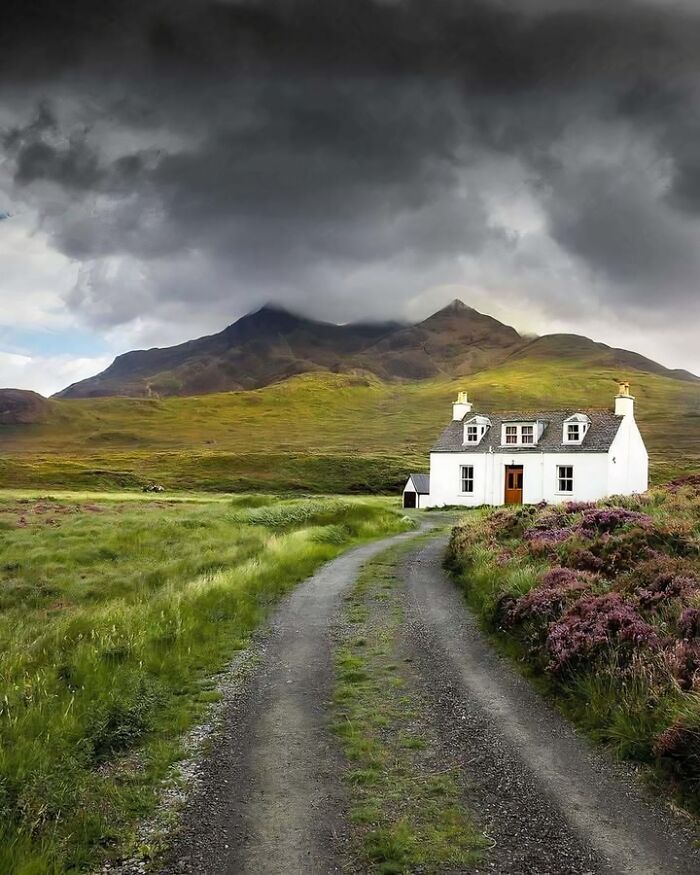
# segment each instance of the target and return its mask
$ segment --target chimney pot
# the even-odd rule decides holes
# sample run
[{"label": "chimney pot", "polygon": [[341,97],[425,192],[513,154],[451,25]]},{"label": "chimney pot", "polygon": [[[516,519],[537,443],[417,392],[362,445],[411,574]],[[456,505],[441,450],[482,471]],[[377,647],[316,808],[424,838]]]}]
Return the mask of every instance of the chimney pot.
[{"label": "chimney pot", "polygon": [[619,416],[634,416],[634,404],[635,398],[630,393],[630,384],[626,381],[620,381],[618,385],[618,393],[615,399],[615,414]]},{"label": "chimney pot", "polygon": [[453,403],[453,421],[462,421],[465,415],[472,411],[472,404],[468,399],[468,394],[464,391],[458,392],[457,401]]}]

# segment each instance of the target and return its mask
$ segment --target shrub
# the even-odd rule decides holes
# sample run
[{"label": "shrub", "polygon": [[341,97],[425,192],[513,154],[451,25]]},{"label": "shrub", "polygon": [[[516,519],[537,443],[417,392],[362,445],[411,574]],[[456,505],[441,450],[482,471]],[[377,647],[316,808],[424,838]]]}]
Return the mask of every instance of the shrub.
[{"label": "shrub", "polygon": [[689,720],[683,715],[656,738],[653,748],[654,753],[672,776],[685,787],[695,793],[700,793],[700,718],[696,717]]},{"label": "shrub", "polygon": [[537,586],[511,604],[506,611],[503,618],[504,625],[511,626],[527,623],[533,623],[546,629],[548,623],[561,615],[566,606],[586,592],[590,592],[595,578],[587,572],[576,572],[570,569],[558,567],[543,574]]},{"label": "shrub", "polygon": [[687,691],[691,690],[700,691],[700,641],[686,641],[675,642],[665,649],[664,656],[671,675],[681,690]]},{"label": "shrub", "polygon": [[678,624],[680,633],[684,639],[688,639],[700,637],[700,609],[696,608],[687,608],[681,613]]},{"label": "shrub", "polygon": [[529,542],[541,542],[551,544],[561,543],[571,537],[574,532],[569,515],[559,512],[543,514],[528,527],[524,534],[525,540]]},{"label": "shrub", "polygon": [[490,536],[498,540],[503,540],[522,536],[525,530],[544,505],[527,505],[514,509],[497,510],[488,517],[487,530]]},{"label": "shrub", "polygon": [[567,514],[575,514],[595,507],[594,502],[569,501],[564,504],[564,509]]},{"label": "shrub", "polygon": [[676,575],[671,572],[667,572],[659,575],[650,586],[638,589],[637,596],[642,607],[649,608],[654,608],[662,602],[682,598],[693,592],[697,592],[700,585],[694,577],[684,577]]},{"label": "shrub", "polygon": [[583,512],[581,521],[577,527],[577,531],[584,537],[592,539],[603,533],[612,533],[622,528],[633,526],[645,528],[653,524],[652,518],[648,515],[618,507],[606,508],[594,508]]},{"label": "shrub", "polygon": [[700,474],[692,474],[684,477],[674,479],[667,484],[666,489],[668,492],[674,495],[683,490],[685,490],[696,495],[700,496]]},{"label": "shrub", "polygon": [[657,634],[653,627],[642,618],[632,604],[625,601],[619,593],[613,592],[598,596],[591,596],[580,599],[567,612],[561,620],[551,625],[547,637],[546,646],[551,658],[549,666],[551,671],[558,672],[575,666],[583,659],[592,657],[602,650],[614,646],[618,648],[618,655],[624,657],[627,652],[639,647],[657,648],[659,643]]},{"label": "shrub", "polygon": [[584,546],[575,539],[564,543],[560,552],[561,564],[571,567],[598,573],[610,579],[614,579],[619,575],[634,569],[639,563],[656,557],[657,553],[649,544],[649,533],[646,529],[635,528],[615,534],[604,533],[594,537]]}]

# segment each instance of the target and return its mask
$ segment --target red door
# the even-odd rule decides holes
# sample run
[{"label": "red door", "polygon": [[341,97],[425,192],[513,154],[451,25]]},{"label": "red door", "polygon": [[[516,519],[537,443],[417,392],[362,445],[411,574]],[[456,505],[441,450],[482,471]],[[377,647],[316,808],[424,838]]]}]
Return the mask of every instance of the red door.
[{"label": "red door", "polygon": [[523,500],[523,466],[507,466],[505,470],[505,505],[522,504]]}]

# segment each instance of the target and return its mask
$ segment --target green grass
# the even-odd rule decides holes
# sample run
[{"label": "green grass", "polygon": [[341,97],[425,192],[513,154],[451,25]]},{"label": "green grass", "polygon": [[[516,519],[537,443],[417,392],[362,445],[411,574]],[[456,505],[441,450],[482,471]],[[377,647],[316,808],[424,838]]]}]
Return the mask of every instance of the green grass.
[{"label": "green grass", "polygon": [[40,499],[6,495],[0,498],[0,835],[0,872],[51,875],[89,870],[100,860],[117,857],[135,841],[134,824],[154,809],[160,782],[181,753],[181,738],[217,697],[213,676],[227,664],[280,596],[350,544],[404,528],[408,523],[382,499],[276,500],[270,496],[216,500],[164,501],[160,498],[120,501],[116,496]]},{"label": "green grass", "polygon": [[336,657],[336,686],[334,698],[334,730],[341,744],[347,763],[345,778],[349,786],[352,804],[351,817],[355,830],[355,842],[365,870],[380,873],[435,872],[475,865],[487,843],[462,804],[458,774],[436,767],[435,752],[438,742],[413,678],[411,664],[400,657],[399,632],[403,617],[395,592],[395,566],[403,551],[401,547],[384,554],[366,565],[349,599],[345,618],[348,625]]},{"label": "green grass", "polygon": [[[180,398],[52,400],[50,417],[44,422],[20,426],[0,426],[0,482],[6,486],[84,489],[135,488],[154,479],[173,489],[342,492],[355,493],[396,491],[410,470],[426,470],[428,450],[450,416],[450,404],[459,388],[467,388],[477,405],[485,409],[611,406],[619,372],[602,363],[565,357],[557,360],[517,358],[501,366],[462,379],[386,384],[374,378],[324,373],[306,374],[259,390]],[[623,374],[632,381],[639,421],[651,452],[652,473],[656,483],[697,467],[700,459],[700,385],[630,370]]]}]

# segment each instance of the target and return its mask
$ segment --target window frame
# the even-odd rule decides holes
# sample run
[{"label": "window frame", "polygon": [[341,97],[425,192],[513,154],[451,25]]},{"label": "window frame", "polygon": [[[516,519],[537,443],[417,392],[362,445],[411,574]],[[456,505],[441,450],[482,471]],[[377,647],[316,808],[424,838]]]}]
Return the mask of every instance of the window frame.
[{"label": "window frame", "polygon": [[[517,447],[533,447],[537,445],[540,435],[539,421],[526,421],[522,422],[506,422],[502,424],[501,439],[501,446]],[[524,438],[524,431],[527,430],[527,439]]]},{"label": "window frame", "polygon": [[[474,472],[474,465],[460,465],[460,495],[474,495],[474,490],[475,477]],[[471,483],[471,489],[465,489],[465,484]],[[469,474],[465,474],[465,471],[469,471]]]},{"label": "window frame", "polygon": [[[479,443],[481,435],[479,433],[479,425],[475,423],[471,424],[467,423],[465,426],[465,443],[470,444],[475,444]],[[470,436],[470,432],[473,432],[473,437]]]},{"label": "window frame", "polygon": [[[578,443],[582,440],[581,429],[581,423],[577,422],[567,422],[566,427],[567,433],[566,438],[567,442]],[[572,435],[572,431],[576,433]]]},{"label": "window frame", "polygon": [[[557,479],[557,487],[556,494],[563,495],[572,495],[574,491],[574,466],[571,464],[567,464],[563,465],[557,465],[557,469],[556,473]],[[570,488],[563,488],[563,484],[568,484],[570,484]]]}]

